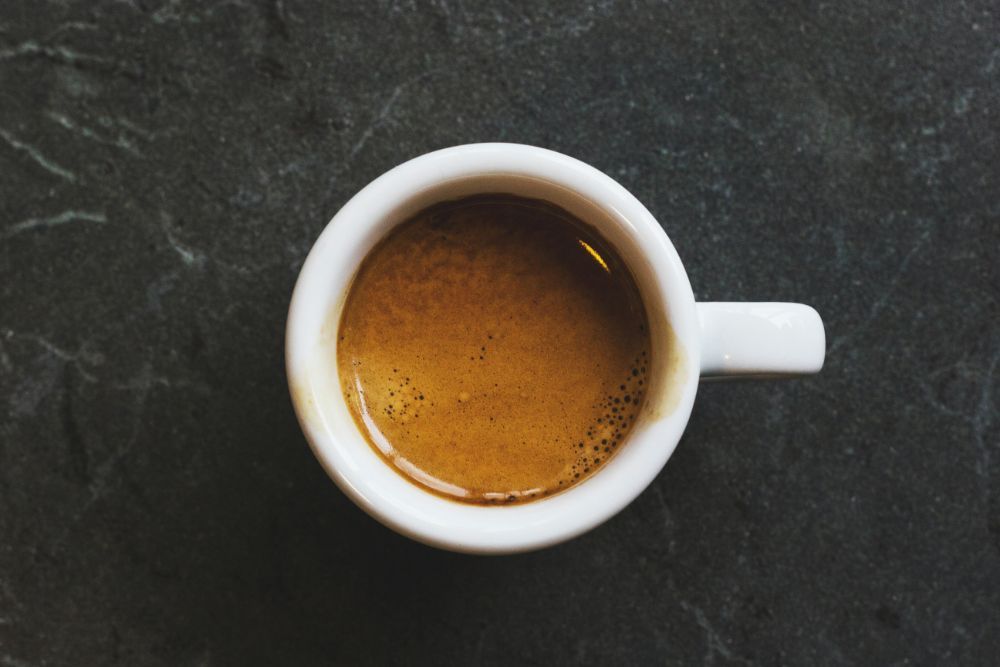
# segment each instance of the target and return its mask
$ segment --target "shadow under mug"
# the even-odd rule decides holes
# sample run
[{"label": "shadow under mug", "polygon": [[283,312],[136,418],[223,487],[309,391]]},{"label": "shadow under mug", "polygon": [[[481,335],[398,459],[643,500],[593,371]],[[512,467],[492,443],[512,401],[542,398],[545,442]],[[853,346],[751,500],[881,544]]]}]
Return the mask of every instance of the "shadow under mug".
[{"label": "shadow under mug", "polygon": [[[686,426],[700,379],[792,376],[819,372],[825,356],[825,332],[819,315],[807,305],[783,303],[696,303],[684,266],[662,227],[639,201],[613,179],[582,162],[555,152],[525,145],[493,143],[456,146],[417,157],[378,177],[343,206],[320,235],[303,265],[292,296],[286,330],[286,366],[291,396],[300,425],[318,460],[341,489],[365,511],[395,531],[435,547],[464,552],[494,554],[528,551],[562,542],[595,527],[621,510],[646,488],[670,458]],[[531,503],[506,506],[484,506],[460,503],[430,493],[399,475],[373,450],[355,424],[343,397],[336,366],[337,328],[347,292],[363,259],[391,228],[430,204],[479,193],[509,193],[553,202],[596,228],[617,250],[634,275],[649,317],[652,354],[647,401],[623,447],[596,474],[563,492]]]}]

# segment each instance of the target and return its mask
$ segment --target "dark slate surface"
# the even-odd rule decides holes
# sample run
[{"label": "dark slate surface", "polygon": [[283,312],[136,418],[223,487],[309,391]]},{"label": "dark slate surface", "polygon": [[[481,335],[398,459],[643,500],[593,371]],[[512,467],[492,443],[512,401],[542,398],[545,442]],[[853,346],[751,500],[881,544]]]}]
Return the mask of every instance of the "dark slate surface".
[{"label": "dark slate surface", "polygon": [[[526,3],[123,0],[48,2],[17,0],[0,5],[0,666],[83,665],[561,664],[996,664],[1000,651],[1000,270],[1000,26],[994,2],[564,2],[529,8]],[[549,146],[589,162],[623,182],[657,215],[681,251],[699,299],[793,299],[816,305],[827,321],[829,352],[824,373],[807,381],[705,386],[677,454],[652,487],[616,519],[575,542],[531,555],[484,559],[438,552],[400,538],[362,514],[328,481],[303,442],[286,395],[282,363],[283,321],[296,270],[325,222],[361,186],[394,164],[437,147],[487,139]]]}]

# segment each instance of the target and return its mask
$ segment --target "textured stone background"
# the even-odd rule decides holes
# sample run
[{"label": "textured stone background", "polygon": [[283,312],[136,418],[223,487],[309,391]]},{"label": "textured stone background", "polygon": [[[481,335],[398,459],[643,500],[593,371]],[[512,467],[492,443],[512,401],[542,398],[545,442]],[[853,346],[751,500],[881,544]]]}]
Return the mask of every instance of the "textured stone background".
[{"label": "textured stone background", "polygon": [[[4,1],[0,7],[0,666],[83,665],[562,664],[792,665],[995,664],[1000,654],[1000,23],[995,2],[748,2],[384,2],[130,0]],[[826,318],[830,351],[823,374],[804,381],[704,386],[684,441],[660,478],[627,511],[582,539],[543,552],[501,559],[439,553],[396,536],[361,513],[327,480],[299,434],[287,397],[282,364],[283,321],[295,275],[314,237],[349,196],[388,167],[433,148],[487,139],[548,146],[590,162],[627,186],[658,216],[683,256],[699,299],[792,299],[815,305]]]}]

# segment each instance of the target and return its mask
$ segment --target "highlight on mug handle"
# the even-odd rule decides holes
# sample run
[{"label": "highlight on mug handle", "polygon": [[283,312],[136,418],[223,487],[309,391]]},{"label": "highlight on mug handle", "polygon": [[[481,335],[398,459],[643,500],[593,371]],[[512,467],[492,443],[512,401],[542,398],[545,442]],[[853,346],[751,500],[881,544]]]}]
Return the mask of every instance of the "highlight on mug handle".
[{"label": "highlight on mug handle", "polygon": [[816,310],[804,304],[772,302],[700,302],[696,304],[701,336],[701,378],[707,380],[795,377],[819,372],[824,363],[826,340],[823,322]]}]

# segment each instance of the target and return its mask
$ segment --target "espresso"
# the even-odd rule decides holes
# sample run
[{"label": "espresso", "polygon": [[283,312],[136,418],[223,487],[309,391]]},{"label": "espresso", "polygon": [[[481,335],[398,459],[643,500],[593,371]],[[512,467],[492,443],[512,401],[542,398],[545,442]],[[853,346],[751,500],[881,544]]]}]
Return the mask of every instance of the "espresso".
[{"label": "espresso", "polygon": [[404,477],[438,494],[467,503],[516,503],[536,500],[569,488],[601,469],[624,443],[643,406],[651,358],[648,318],[634,279],[616,251],[589,226],[566,211],[547,202],[491,193],[443,203],[425,209],[394,228],[366,257],[348,293],[338,330],[337,361],[341,385],[355,422],[375,450]]}]

